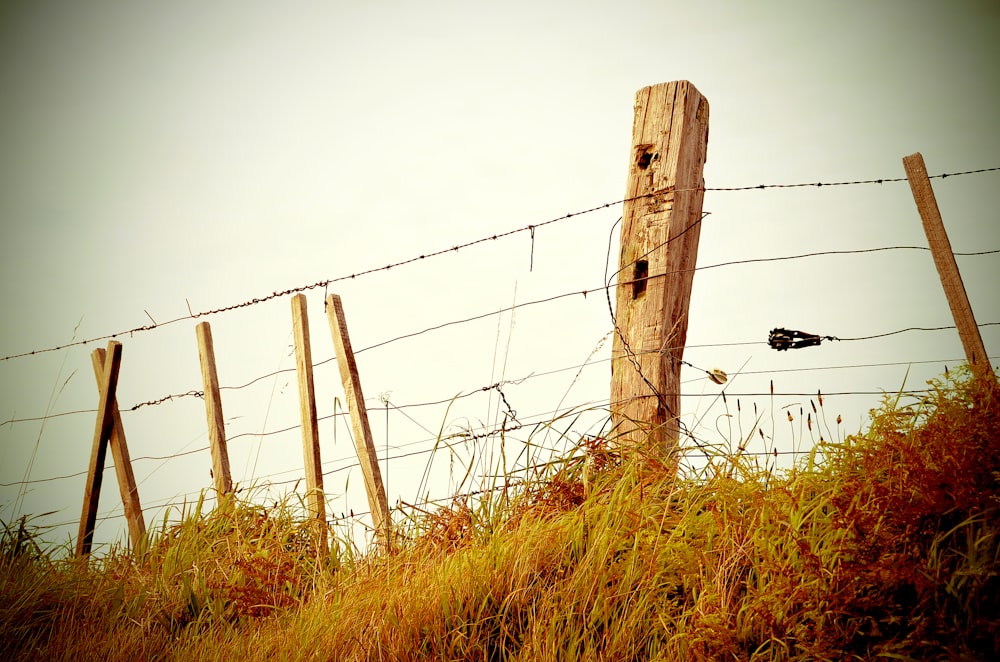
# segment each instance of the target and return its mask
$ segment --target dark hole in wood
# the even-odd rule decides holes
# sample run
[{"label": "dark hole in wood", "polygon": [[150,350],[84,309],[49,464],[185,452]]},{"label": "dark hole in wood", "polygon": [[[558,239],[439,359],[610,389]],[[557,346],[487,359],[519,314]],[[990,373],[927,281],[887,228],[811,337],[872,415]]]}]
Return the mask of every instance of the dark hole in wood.
[{"label": "dark hole in wood", "polygon": [[652,153],[647,151],[643,151],[639,156],[637,164],[640,169],[645,169],[649,166],[651,162],[653,157]]},{"label": "dark hole in wood", "polygon": [[646,280],[648,277],[648,260],[638,260],[635,264],[632,286],[633,290],[633,300],[638,299],[644,292],[646,288]]}]

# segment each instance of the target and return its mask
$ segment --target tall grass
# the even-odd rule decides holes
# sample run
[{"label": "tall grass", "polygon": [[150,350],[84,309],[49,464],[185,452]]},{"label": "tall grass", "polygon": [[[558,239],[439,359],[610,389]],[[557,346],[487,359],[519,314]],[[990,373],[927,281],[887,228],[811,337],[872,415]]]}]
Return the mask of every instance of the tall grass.
[{"label": "tall grass", "polygon": [[5,525],[0,560],[0,657],[29,659],[386,660],[903,660],[1000,658],[1000,392],[994,379],[973,380],[967,373],[932,383],[928,397],[916,402],[886,396],[867,432],[838,441],[822,441],[793,469],[780,471],[740,452],[716,452],[705,469],[674,472],[675,464],[633,452],[621,455],[603,440],[587,440],[564,460],[525,484],[416,515],[399,523],[393,555],[360,554],[345,531],[332,531],[333,552],[317,550],[298,504],[284,503],[267,510],[248,501],[227,500],[210,513],[194,503],[176,523],[165,522],[136,553],[118,548],[102,559],[57,561],[34,544],[26,521]]}]

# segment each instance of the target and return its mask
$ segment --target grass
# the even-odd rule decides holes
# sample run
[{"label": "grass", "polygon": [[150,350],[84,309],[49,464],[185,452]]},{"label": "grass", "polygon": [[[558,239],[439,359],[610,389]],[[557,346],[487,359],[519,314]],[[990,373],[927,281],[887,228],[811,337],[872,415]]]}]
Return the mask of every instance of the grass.
[{"label": "grass", "polygon": [[318,551],[300,504],[285,501],[267,509],[251,501],[230,499],[208,513],[194,503],[174,522],[165,521],[136,552],[117,548],[98,560],[61,559],[40,548],[28,519],[4,524],[0,561],[0,659],[409,660],[981,660],[1000,658],[1000,391],[995,380],[954,375],[933,383],[926,399],[910,402],[889,395],[873,415],[869,431],[838,441],[820,441],[794,469],[778,471],[741,452],[717,452],[703,471],[681,470],[635,451],[623,456],[602,440],[582,441],[577,451],[529,483],[414,516],[399,523],[394,554],[360,554],[345,530],[331,529],[332,553]]}]

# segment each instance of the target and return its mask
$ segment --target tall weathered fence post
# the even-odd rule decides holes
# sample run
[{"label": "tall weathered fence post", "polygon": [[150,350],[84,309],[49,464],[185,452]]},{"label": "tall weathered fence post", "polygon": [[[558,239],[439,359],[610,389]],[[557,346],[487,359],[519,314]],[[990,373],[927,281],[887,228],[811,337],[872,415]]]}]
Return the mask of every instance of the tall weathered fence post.
[{"label": "tall weathered fence post", "polygon": [[327,544],[324,484],[322,470],[315,394],[306,296],[300,293],[292,297],[293,324],[302,427],[303,448],[307,491],[307,506],[310,516],[318,521],[318,542],[321,549],[325,549]]},{"label": "tall weathered fence post", "polygon": [[936,267],[970,366],[976,374],[986,374],[990,369],[989,359],[977,324],[952,250],[926,169],[922,155],[918,152],[903,158],[903,163],[915,202],[922,220]]},{"label": "tall weathered fence post", "polygon": [[613,348],[611,395],[613,434],[619,446],[643,446],[669,455],[679,442],[680,372],[688,325],[688,310],[698,246],[704,189],[703,170],[707,153],[709,103],[689,81],[676,81],[643,88],[636,93],[632,146],[622,222],[616,306],[616,330]]}]

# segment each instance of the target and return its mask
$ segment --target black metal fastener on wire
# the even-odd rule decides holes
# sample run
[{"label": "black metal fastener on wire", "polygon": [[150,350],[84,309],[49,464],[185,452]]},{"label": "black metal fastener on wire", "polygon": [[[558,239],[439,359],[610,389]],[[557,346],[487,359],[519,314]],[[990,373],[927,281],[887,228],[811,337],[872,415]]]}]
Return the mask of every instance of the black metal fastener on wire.
[{"label": "black metal fastener on wire", "polygon": [[768,343],[771,348],[780,351],[820,345],[822,340],[840,340],[832,336],[822,336],[801,331],[779,328],[775,328],[770,331]]}]

